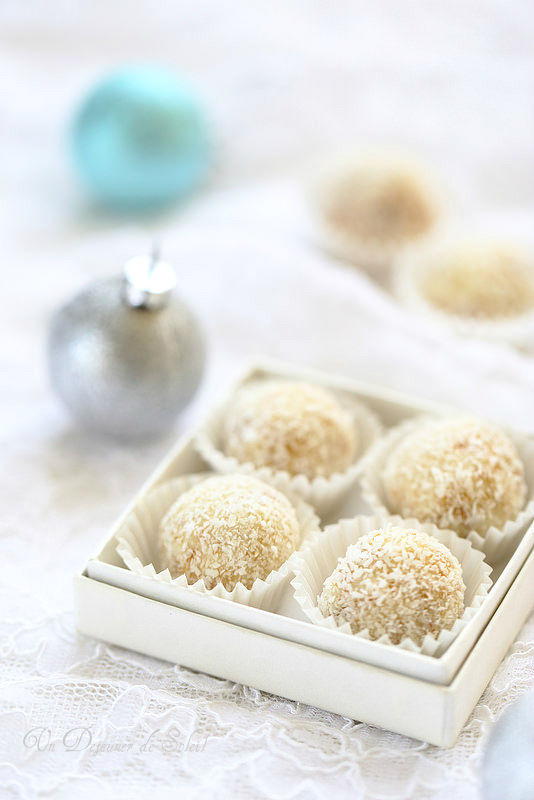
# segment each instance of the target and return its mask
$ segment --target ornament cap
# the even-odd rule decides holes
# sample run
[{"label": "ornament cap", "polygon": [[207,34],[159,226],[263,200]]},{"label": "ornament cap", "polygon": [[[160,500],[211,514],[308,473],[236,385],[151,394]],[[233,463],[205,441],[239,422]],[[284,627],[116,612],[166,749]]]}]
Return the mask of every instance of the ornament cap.
[{"label": "ornament cap", "polygon": [[176,273],[169,263],[160,259],[159,248],[154,246],[151,255],[135,257],[125,262],[123,276],[123,300],[130,307],[151,310],[161,309],[168,304],[172,293],[176,285]]}]

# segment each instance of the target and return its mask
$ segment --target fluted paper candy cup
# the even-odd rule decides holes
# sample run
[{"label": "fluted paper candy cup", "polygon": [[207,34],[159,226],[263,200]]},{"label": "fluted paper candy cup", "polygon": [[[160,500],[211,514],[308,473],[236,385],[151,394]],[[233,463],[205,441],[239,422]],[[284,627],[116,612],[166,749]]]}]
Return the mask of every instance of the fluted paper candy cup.
[{"label": "fluted paper candy cup", "polygon": [[376,530],[394,526],[414,529],[425,532],[437,539],[448,548],[460,563],[464,583],[466,587],[463,613],[450,630],[442,630],[438,636],[426,635],[420,646],[407,637],[395,645],[388,636],[384,635],[374,641],[394,647],[439,658],[460,632],[475,615],[487,596],[492,583],[490,577],[491,567],[485,563],[483,554],[472,546],[470,542],[457,536],[453,531],[440,529],[430,523],[422,524],[415,520],[380,514],[370,516],[361,516],[351,519],[342,520],[335,525],[327,526],[321,535],[297,556],[294,567],[295,576],[291,582],[295,599],[310,621],[318,625],[350,635],[372,640],[366,630],[353,635],[349,622],[339,625],[333,616],[324,616],[318,608],[318,599],[325,581],[334,571],[340,558],[344,557],[349,546],[353,544],[361,537]]},{"label": "fluted paper candy cup", "polygon": [[[215,470],[220,473],[240,473],[252,475],[274,486],[286,494],[299,496],[312,505],[321,516],[327,514],[330,510],[356,483],[360,474],[363,456],[380,435],[383,427],[377,416],[364,405],[342,392],[330,390],[351,415],[359,437],[358,448],[354,462],[344,472],[336,473],[328,477],[321,476],[311,479],[302,474],[294,475],[282,470],[274,470],[269,467],[257,467],[251,462],[240,463],[235,457],[226,455],[223,449],[223,437],[225,416],[232,403],[232,397],[211,415],[196,436],[195,447],[203,459]],[[243,388],[251,386],[253,382],[245,384]]]},{"label": "fluted paper candy cup", "polygon": [[[163,562],[159,547],[159,529],[162,519],[179,497],[191,488],[207,478],[212,477],[214,473],[201,473],[179,477],[163,483],[151,491],[137,503],[135,508],[124,521],[117,533],[117,545],[116,550],[128,568],[137,574],[165,583],[183,587],[212,596],[267,610],[273,610],[277,605],[291,574],[297,551],[278,569],[273,571],[263,580],[257,578],[250,590],[241,583],[237,583],[233,590],[229,592],[221,582],[210,590],[201,579],[190,585],[185,575],[173,578]],[[311,507],[300,498],[287,496],[295,510],[300,532],[300,549],[315,539],[319,531],[319,520]]]},{"label": "fluted paper candy cup", "polygon": [[[484,553],[489,563],[494,566],[505,557],[510,555],[518,543],[527,524],[534,519],[534,442],[525,437],[512,434],[507,432],[517,448],[525,469],[525,478],[527,486],[527,499],[525,505],[515,518],[506,522],[502,528],[491,526],[483,536],[473,529],[465,538],[476,548]],[[394,513],[394,509],[389,509],[383,479],[383,472],[389,456],[405,437],[413,433],[423,425],[436,420],[436,417],[423,416],[408,420],[395,427],[374,445],[365,458],[360,479],[363,498],[373,511],[384,514]]]}]

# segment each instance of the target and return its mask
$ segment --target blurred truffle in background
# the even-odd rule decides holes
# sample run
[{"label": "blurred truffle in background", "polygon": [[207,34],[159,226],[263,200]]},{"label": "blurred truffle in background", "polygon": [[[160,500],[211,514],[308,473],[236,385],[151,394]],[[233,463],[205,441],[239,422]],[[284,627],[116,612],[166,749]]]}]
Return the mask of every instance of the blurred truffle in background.
[{"label": "blurred truffle in background", "polygon": [[393,278],[393,292],[404,306],[453,329],[460,334],[512,344],[519,347],[526,346],[534,335],[534,252],[532,247],[509,237],[498,237],[493,233],[485,235],[471,230],[469,226],[464,226],[464,230],[448,230],[432,238],[421,247],[405,253],[398,261]]},{"label": "blurred truffle in background", "polygon": [[326,162],[317,171],[311,185],[310,201],[321,243],[332,254],[371,272],[379,273],[390,268],[395,257],[408,246],[418,242],[429,234],[440,221],[443,214],[442,188],[438,180],[427,167],[411,156],[391,151],[374,150],[348,153]]}]

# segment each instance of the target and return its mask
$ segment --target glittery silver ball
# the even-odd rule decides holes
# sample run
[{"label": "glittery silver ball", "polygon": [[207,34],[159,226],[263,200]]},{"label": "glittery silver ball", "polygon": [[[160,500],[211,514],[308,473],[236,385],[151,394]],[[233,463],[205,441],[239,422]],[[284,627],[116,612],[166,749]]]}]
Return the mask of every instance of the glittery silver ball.
[{"label": "glittery silver ball", "polygon": [[53,385],[73,415],[88,427],[119,438],[138,439],[161,433],[170,427],[179,413],[191,400],[201,380],[205,361],[205,352],[203,336],[195,317],[185,304],[173,293],[165,306],[156,310],[130,307],[122,297],[123,278],[115,277],[94,284],[67,303],[57,311],[51,323],[48,346],[49,367]]},{"label": "glittery silver ball", "polygon": [[534,796],[534,691],[529,691],[503,713],[493,729],[489,738],[482,764],[482,797],[487,800],[533,800]]}]

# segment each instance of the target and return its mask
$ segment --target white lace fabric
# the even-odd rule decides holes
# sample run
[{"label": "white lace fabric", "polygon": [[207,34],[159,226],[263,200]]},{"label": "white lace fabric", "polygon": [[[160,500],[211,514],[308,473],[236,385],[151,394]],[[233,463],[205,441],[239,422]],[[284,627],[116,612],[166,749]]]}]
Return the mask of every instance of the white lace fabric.
[{"label": "white lace fabric", "polygon": [[[58,0],[6,1],[0,10],[4,45],[0,50],[2,109],[0,175],[6,235],[0,238],[0,262],[6,267],[1,325],[0,606],[0,800],[131,800],[136,797],[249,800],[332,797],[373,800],[478,800],[478,767],[487,735],[501,711],[534,683],[534,615],[529,619],[475,709],[454,748],[441,749],[313,708],[140,655],[76,633],[72,577],[99,548],[108,528],[172,444],[237,375],[245,359],[260,354],[315,367],[464,408],[532,431],[533,356],[503,346],[461,341],[401,312],[364,274],[334,262],[312,246],[295,182],[264,178],[283,174],[309,156],[355,137],[372,138],[389,126],[412,145],[443,158],[449,177],[470,181],[477,210],[515,231],[529,233],[534,203],[527,165],[534,163],[532,127],[524,123],[534,65],[523,3],[453,0],[438,13],[422,2],[399,11],[395,0],[379,4],[241,3],[239,13],[225,13],[215,0],[181,3],[178,24],[176,3],[87,3],[68,13]],[[116,271],[125,259],[144,251],[154,229],[178,273],[180,293],[199,311],[209,339],[210,357],[206,380],[193,407],[166,438],[130,449],[83,432],[71,422],[49,388],[43,351],[48,319],[56,306],[89,281]],[[100,216],[85,205],[68,179],[62,143],[64,118],[87,84],[111,64],[141,57],[164,59],[190,73],[205,91],[223,140],[220,171],[211,189],[194,204],[139,227]],[[451,119],[464,121],[451,136]],[[377,53],[383,53],[383,68],[377,69]]]}]

